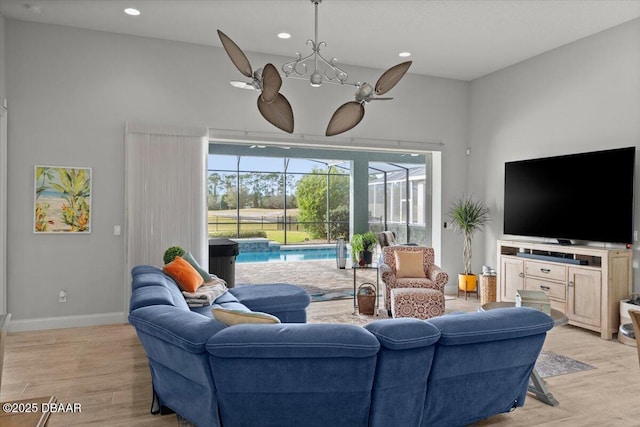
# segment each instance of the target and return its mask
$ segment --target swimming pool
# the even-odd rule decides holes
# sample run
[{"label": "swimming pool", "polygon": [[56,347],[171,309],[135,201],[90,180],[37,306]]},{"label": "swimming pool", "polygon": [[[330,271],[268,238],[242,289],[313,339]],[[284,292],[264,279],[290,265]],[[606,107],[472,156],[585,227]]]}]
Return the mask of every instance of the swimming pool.
[{"label": "swimming pool", "polygon": [[320,260],[336,260],[336,249],[335,244],[329,247],[325,245],[323,246],[313,247],[309,246],[299,247],[292,246],[286,247],[282,246],[277,250],[250,252],[241,252],[236,258],[236,263],[263,262],[297,261]]}]

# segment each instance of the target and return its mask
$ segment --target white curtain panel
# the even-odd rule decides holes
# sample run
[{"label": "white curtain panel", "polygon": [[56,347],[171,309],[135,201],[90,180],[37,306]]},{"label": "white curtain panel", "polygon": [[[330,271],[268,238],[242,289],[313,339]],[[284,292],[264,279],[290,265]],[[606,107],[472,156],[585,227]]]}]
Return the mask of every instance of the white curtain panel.
[{"label": "white curtain panel", "polygon": [[125,198],[126,220],[125,224],[126,242],[127,280],[131,280],[129,274],[134,266],[144,264],[162,267],[164,250],[172,246],[179,246],[191,253],[203,267],[208,268],[207,190],[208,129],[204,127],[184,127],[131,123],[127,123],[125,134]]}]

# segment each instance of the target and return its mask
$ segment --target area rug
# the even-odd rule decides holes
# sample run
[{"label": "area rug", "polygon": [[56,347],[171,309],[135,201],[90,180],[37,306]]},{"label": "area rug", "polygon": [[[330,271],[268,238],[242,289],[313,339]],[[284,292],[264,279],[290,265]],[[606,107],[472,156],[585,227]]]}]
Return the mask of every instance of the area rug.
[{"label": "area rug", "polygon": [[587,370],[596,369],[595,367],[563,355],[558,354],[551,351],[542,351],[539,356],[536,363],[536,368],[541,377],[544,378],[568,374],[579,372]]},{"label": "area rug", "polygon": [[320,291],[312,292],[305,289],[309,294],[311,298],[311,302],[317,302],[334,300],[345,299],[353,298],[353,291],[337,291],[333,292],[329,291],[330,292]]}]

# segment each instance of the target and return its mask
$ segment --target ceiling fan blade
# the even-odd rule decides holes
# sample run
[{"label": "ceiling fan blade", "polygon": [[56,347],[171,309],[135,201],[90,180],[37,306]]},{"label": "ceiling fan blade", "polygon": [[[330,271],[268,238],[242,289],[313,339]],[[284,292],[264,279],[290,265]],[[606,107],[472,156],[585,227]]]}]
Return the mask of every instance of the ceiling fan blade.
[{"label": "ceiling fan blade", "polygon": [[378,100],[392,100],[395,98],[391,97],[371,97],[367,102]]},{"label": "ceiling fan blade", "polygon": [[260,112],[266,120],[278,128],[288,133],[292,133],[294,128],[294,118],[291,106],[287,99],[282,94],[278,93],[271,103],[268,103],[262,99],[262,95],[258,96],[257,104]]},{"label": "ceiling fan blade", "polygon": [[342,105],[335,111],[328,124],[326,132],[326,136],[333,136],[347,131],[353,128],[363,119],[365,112],[363,104],[355,101],[351,101]]},{"label": "ceiling fan blade", "polygon": [[240,72],[247,77],[252,77],[252,69],[249,61],[241,49],[225,34],[221,31],[217,29],[217,32],[224,48],[233,63]]},{"label": "ceiling fan blade", "polygon": [[264,102],[270,103],[274,101],[277,96],[282,84],[282,80],[277,70],[273,64],[269,63],[264,66],[262,73],[262,98]]},{"label": "ceiling fan blade", "polygon": [[378,80],[375,87],[375,93],[378,95],[383,95],[394,87],[402,78],[408,70],[412,63],[412,61],[407,61],[396,65],[385,71],[381,77]]}]

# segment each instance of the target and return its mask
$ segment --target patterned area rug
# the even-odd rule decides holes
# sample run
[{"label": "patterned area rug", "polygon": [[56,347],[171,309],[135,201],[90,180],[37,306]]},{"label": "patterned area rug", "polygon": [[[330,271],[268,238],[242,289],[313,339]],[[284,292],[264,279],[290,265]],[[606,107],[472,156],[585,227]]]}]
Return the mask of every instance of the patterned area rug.
[{"label": "patterned area rug", "polygon": [[536,363],[536,368],[541,377],[544,378],[568,374],[587,370],[596,369],[595,367],[560,354],[555,353],[551,351],[542,351],[540,354]]}]

